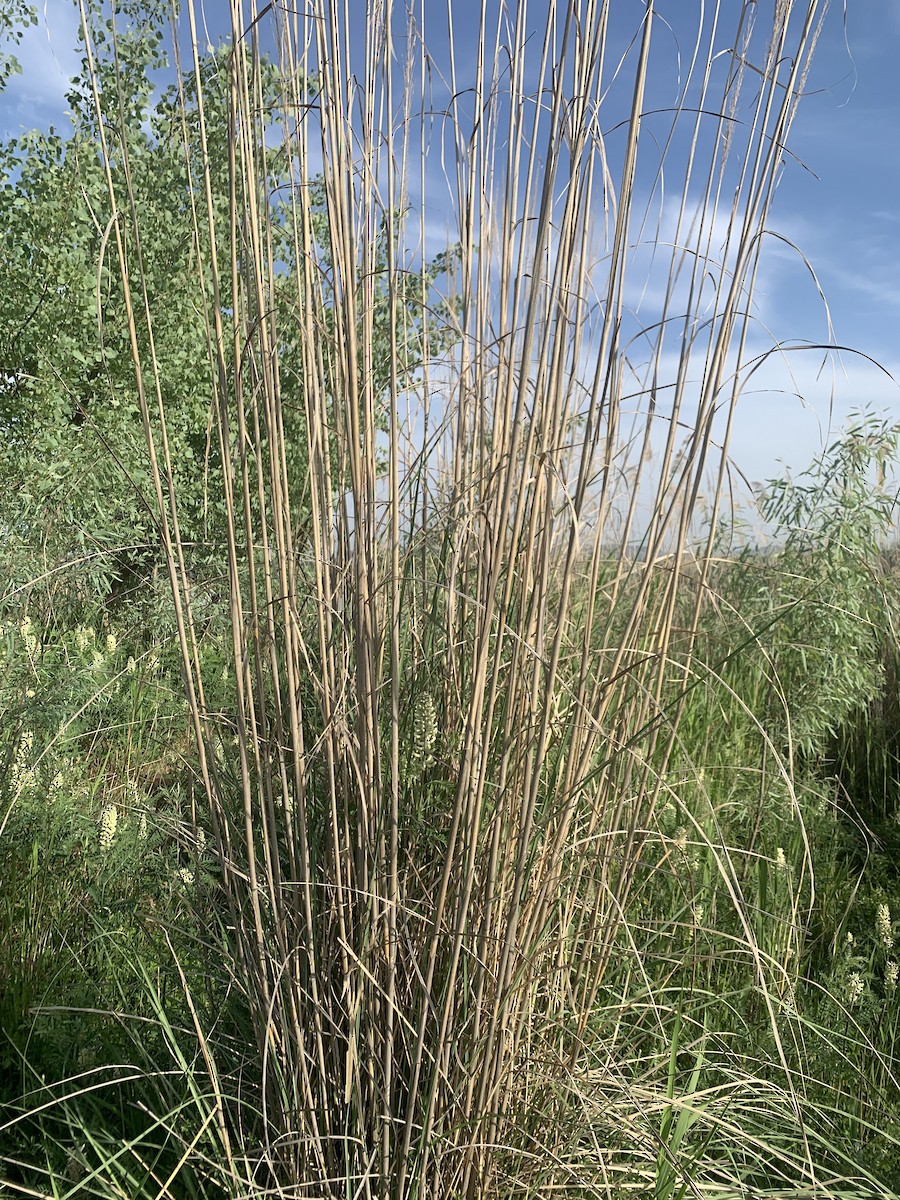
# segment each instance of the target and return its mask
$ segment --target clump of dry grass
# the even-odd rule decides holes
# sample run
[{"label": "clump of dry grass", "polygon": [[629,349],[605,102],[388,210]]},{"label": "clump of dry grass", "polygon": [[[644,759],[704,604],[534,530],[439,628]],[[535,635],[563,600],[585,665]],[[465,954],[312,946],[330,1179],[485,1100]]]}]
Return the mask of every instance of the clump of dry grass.
[{"label": "clump of dry grass", "polygon": [[[130,308],[136,374],[172,586],[205,800],[217,851],[234,974],[250,1005],[260,1088],[252,1144],[246,1140],[205,1031],[197,1031],[211,1091],[204,1129],[215,1129],[234,1195],[264,1184],[287,1196],[478,1196],[541,1187],[535,1160],[562,1163],[604,1099],[619,1106],[621,1080],[597,1070],[600,1000],[632,933],[623,922],[678,733],[677,681],[688,677],[713,541],[691,542],[700,491],[718,512],[768,210],[818,30],[817,3],[778,3],[768,28],[755,27],[756,4],[714,5],[683,52],[672,105],[659,110],[653,76],[673,52],[654,2],[631,13],[595,0],[551,0],[542,11],[485,9],[471,62],[452,5],[434,41],[435,10],[343,2],[251,7],[232,3],[230,212],[215,212],[207,161],[192,161],[199,270],[209,282],[208,325],[216,428],[224,478],[237,746],[227,762],[200,665],[163,394],[140,265],[141,214],[108,175],[117,219],[110,233]],[[284,270],[272,251],[272,221],[287,220],[296,250],[293,317],[301,336],[306,471],[290,470],[279,356]],[[268,194],[257,59],[273,47],[283,82],[284,144],[296,182],[279,217]],[[746,955],[772,1019],[774,1055],[790,1078],[772,996],[727,850],[714,860],[731,891]],[[437,218],[452,225],[448,273],[435,281],[425,270],[436,178],[447,185]],[[426,350],[440,290],[453,293],[457,323],[439,360]],[[586,1153],[566,1186],[616,1195],[601,1154]],[[424,332],[411,340],[400,306],[378,298],[407,296],[417,280]],[[204,114],[197,23],[189,0],[183,18]],[[789,1088],[776,1107],[795,1122],[803,1167],[802,1113]],[[649,269],[659,305],[635,308]],[[653,231],[654,200],[664,175],[669,202]],[[642,1149],[663,1181],[671,1161]],[[661,1112],[674,1097],[648,1086]]]}]

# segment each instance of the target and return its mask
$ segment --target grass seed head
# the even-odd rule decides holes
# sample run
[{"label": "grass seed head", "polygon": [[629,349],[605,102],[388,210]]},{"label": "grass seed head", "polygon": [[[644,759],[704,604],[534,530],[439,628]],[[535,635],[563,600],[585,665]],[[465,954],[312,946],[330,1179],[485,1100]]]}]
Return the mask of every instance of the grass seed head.
[{"label": "grass seed head", "polygon": [[894,944],[894,940],[892,929],[891,915],[889,905],[885,903],[880,903],[877,907],[875,920],[876,934],[882,946],[886,949],[891,949]]},{"label": "grass seed head", "polygon": [[105,851],[110,847],[115,837],[118,819],[117,810],[115,804],[109,804],[102,810],[99,823],[100,827],[99,839],[101,849]]},{"label": "grass seed head", "polygon": [[859,972],[854,971],[848,975],[846,983],[846,996],[849,1006],[855,1006],[861,998],[865,990],[865,985]]},{"label": "grass seed head", "polygon": [[435,707],[431,697],[426,694],[418,702],[415,709],[413,734],[414,742],[412,756],[414,766],[420,771],[425,769],[430,763],[437,736],[437,717]]}]

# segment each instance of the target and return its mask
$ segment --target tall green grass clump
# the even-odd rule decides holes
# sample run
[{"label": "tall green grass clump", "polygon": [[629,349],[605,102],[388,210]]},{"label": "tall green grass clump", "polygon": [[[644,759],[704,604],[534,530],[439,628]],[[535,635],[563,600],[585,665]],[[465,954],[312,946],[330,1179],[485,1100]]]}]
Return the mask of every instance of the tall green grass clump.
[{"label": "tall green grass clump", "polygon": [[[820,25],[817,3],[712,5],[675,72],[669,34],[653,0],[631,12],[594,0],[482,11],[474,59],[459,51],[457,13],[315,0],[305,6],[231,4],[232,38],[209,57],[191,0],[177,25],[178,87],[164,107],[191,235],[180,249],[194,273],[186,355],[170,362],[174,322],[157,274],[166,222],[145,202],[146,162],[127,134],[152,102],[125,103],[139,33],[131,5],[106,14],[81,0],[86,74],[105,189],[96,296],[100,362],[105,321],[118,319],[146,445],[145,487],[170,588],[194,768],[178,871],[184,890],[155,925],[154,955],[141,945],[114,966],[121,998],[106,1007],[129,1051],[101,1072],[36,1083],[4,1128],[45,1138],[46,1156],[19,1154],[9,1186],[29,1195],[421,1198],[543,1195],[872,1194],[872,1177],[851,1160],[839,1134],[842,1105],[810,1086],[798,996],[812,851],[798,819],[796,845],[740,850],[729,836],[727,756],[699,757],[694,700],[710,680],[750,710],[727,671],[735,646],[706,655],[732,416],[744,382],[757,273],[775,186]],[[772,793],[798,813],[789,722],[770,729],[765,709],[752,710],[746,742],[772,756]],[[182,381],[209,425],[198,440],[178,403]],[[713,521],[697,538],[700,492]],[[667,71],[671,100],[657,104],[659,74]]]}]

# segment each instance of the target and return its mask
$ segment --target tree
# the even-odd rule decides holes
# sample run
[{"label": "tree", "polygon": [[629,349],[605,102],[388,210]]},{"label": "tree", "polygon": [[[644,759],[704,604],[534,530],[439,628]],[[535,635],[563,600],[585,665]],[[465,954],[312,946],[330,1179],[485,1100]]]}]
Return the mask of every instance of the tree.
[{"label": "tree", "polygon": [[[27,133],[0,146],[0,528],[54,562],[80,562],[79,575],[96,596],[141,583],[157,559],[157,519],[140,416],[93,91],[87,54],[68,94],[70,129]],[[199,127],[196,80],[191,71],[157,89],[168,65],[163,36],[166,6],[156,0],[119,5],[114,34],[98,0],[89,5],[100,105],[117,195],[124,196],[126,158],[140,227],[140,254],[177,484],[183,537],[197,549],[193,566],[200,571],[221,564],[223,507],[208,321],[214,300],[202,219],[195,224],[190,196],[204,152]],[[224,224],[229,205],[228,120],[231,50],[224,44],[204,54],[201,70],[208,158],[213,167],[213,206]],[[299,301],[290,218],[291,169],[283,149],[268,150],[268,211],[276,269],[275,298],[286,318]],[[433,318],[424,333],[420,277],[414,277],[405,296],[377,290],[380,326],[387,331],[389,304],[397,304],[410,371],[429,353],[451,341],[451,322]],[[290,425],[291,471],[301,477],[305,466],[301,354],[288,331],[279,347],[284,418]],[[257,66],[265,127],[274,131],[280,121],[281,81],[276,63],[263,58]],[[127,211],[116,214],[130,254],[137,252]],[[150,367],[149,329],[138,322],[141,362]],[[449,263],[441,255],[425,273],[432,283]],[[390,368],[387,359],[378,367],[376,386],[386,389]],[[221,283],[222,305],[231,301],[231,278]],[[299,332],[300,322],[281,319],[277,328]]]}]

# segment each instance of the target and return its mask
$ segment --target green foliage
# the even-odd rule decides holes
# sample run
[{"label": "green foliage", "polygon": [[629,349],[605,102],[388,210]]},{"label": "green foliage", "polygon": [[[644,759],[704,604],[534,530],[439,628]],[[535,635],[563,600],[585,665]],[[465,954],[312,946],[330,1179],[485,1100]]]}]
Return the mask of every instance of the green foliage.
[{"label": "green foliage", "polygon": [[876,695],[882,680],[882,648],[891,633],[891,611],[880,575],[881,552],[893,517],[894,498],[885,484],[896,461],[900,425],[863,413],[853,419],[844,434],[829,447],[815,465],[796,481],[786,477],[769,483],[762,512],[782,545],[777,552],[777,582],[763,586],[748,619],[758,624],[767,607],[776,619],[766,638],[777,688],[787,699],[788,733],[794,745],[807,755],[820,754],[827,740]]},{"label": "green foliage", "polygon": [[[32,131],[0,147],[0,528],[58,562],[86,562],[85,581],[98,596],[134,588],[157,562],[158,526],[144,432],[138,409],[131,345],[87,56],[68,93],[69,130]],[[201,171],[209,163],[217,236],[227,243],[230,227],[228,122],[232,59],[227,45],[210,49],[200,64],[207,145],[202,144],[196,80],[190,70],[174,85],[159,81],[168,64],[161,37],[167,6],[134,2],[118,6],[115,40],[97,1],[88,6],[103,125],[110,157],[118,227],[122,230],[137,313],[136,337],[141,371],[152,400],[154,368],[158,373],[183,534],[195,574],[211,578],[222,571],[225,516],[214,365],[210,360],[210,325],[214,301]],[[259,135],[266,143],[267,187],[275,304],[281,336],[278,352],[289,474],[302,498],[307,457],[299,306],[311,302],[299,284],[291,219],[292,167],[278,133],[282,119],[282,82],[275,63],[261,57],[253,79],[262,99]],[[389,335],[392,306],[399,336],[401,382],[450,339],[449,308],[436,304],[426,328],[420,273],[389,300],[383,267],[388,233],[386,217],[376,249],[374,394],[380,397],[390,381]],[[220,287],[226,326],[235,294],[246,304],[243,232],[237,229],[237,277],[232,277],[226,253]],[[426,271],[426,287],[451,265],[445,254]],[[321,261],[326,307],[332,302],[328,256]],[[227,337],[226,387],[234,375],[233,346]],[[140,240],[133,226],[132,208],[140,215]],[[252,198],[239,195],[241,212]]]},{"label": "green foliage", "polygon": [[[745,1053],[771,1063],[760,1075],[775,1079],[774,1065],[792,1039],[802,1037],[803,1053],[786,1059],[806,1079],[806,1096],[835,1114],[826,1154],[837,1170],[847,1163],[867,1167],[889,1187],[895,1187],[898,1083],[896,914],[900,908],[900,883],[896,868],[896,794],[892,789],[897,731],[892,687],[896,607],[891,588],[892,559],[883,549],[895,515],[887,481],[896,463],[898,426],[865,413],[856,417],[816,464],[798,478],[770,481],[762,506],[774,540],[766,553],[752,546],[713,575],[716,591],[701,630],[679,732],[678,768],[668,776],[657,824],[662,869],[649,878],[638,898],[678,946],[676,913],[703,903],[705,950],[690,965],[696,981],[731,997],[732,1016],[718,1018],[726,1028],[742,1010]],[[727,856],[725,869],[702,872],[697,846],[709,862],[715,850]],[[758,960],[739,950],[751,928]]]},{"label": "green foliage", "polygon": [[0,1049],[6,1099],[12,1076],[22,1081],[26,1043],[30,1071],[35,1077],[61,1069],[79,1046],[79,1021],[54,1015],[35,1020],[34,1009],[63,1004],[93,1008],[116,1004],[115,983],[106,973],[104,939],[113,937],[136,953],[158,955],[144,921],[156,905],[177,906],[185,888],[180,872],[194,867],[194,832],[186,820],[180,764],[169,756],[173,724],[184,719],[183,702],[155,652],[136,659],[112,629],[55,629],[26,617],[0,631],[3,672],[0,712],[6,734],[0,788],[0,875],[3,879],[0,977],[5,1039]]},{"label": "green foliage", "polygon": [[[19,43],[28,27],[37,24],[37,13],[35,7],[26,0],[1,0],[0,5],[0,46],[5,42]],[[1,50],[0,55],[0,93],[4,89],[12,75],[21,73],[21,66],[14,54]]]},{"label": "green foliage", "polygon": [[[152,1185],[152,1171],[177,1174],[179,1187],[193,1188],[194,1164],[180,1164],[179,1131],[190,1127],[201,1136],[212,1102],[192,1081],[192,1013],[181,982],[190,983],[193,1012],[205,1025],[233,1035],[231,1009],[240,1015],[240,997],[228,976],[209,971],[210,950],[200,936],[221,936],[212,902],[218,890],[210,830],[197,820],[191,797],[194,783],[177,659],[172,647],[139,631],[110,625],[103,609],[77,608],[85,623],[76,625],[65,605],[66,589],[58,581],[31,589],[29,613],[0,628],[0,723],[4,769],[0,778],[0,1059],[0,1175],[6,1184],[55,1180],[68,1189],[77,1180],[90,1189],[93,1172],[115,1179],[135,1197]],[[220,653],[206,641],[201,652],[218,680]],[[23,1160],[44,1165],[25,1177],[16,1165]],[[134,1156],[125,1148],[133,1138],[142,1147]],[[225,685],[209,699],[225,701]]]},{"label": "green foliage", "polygon": [[736,692],[726,703],[738,725],[752,740],[761,721],[776,750],[810,758],[827,753],[835,735],[879,695],[883,679],[885,646],[891,643],[894,611],[884,588],[882,555],[893,517],[894,498],[885,483],[896,460],[899,426],[864,412],[853,417],[840,437],[796,480],[786,476],[768,482],[760,505],[773,539],[766,551],[751,543],[733,561],[722,564],[711,577],[718,596],[714,617],[702,631],[702,658],[712,673],[711,688],[718,691],[718,677]]}]

